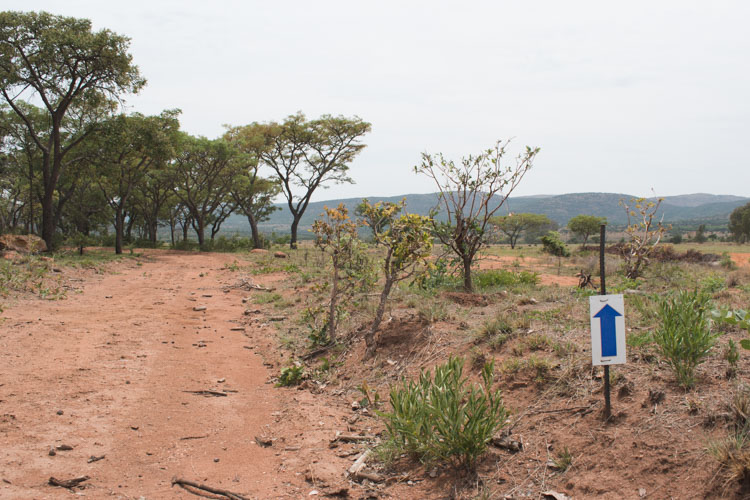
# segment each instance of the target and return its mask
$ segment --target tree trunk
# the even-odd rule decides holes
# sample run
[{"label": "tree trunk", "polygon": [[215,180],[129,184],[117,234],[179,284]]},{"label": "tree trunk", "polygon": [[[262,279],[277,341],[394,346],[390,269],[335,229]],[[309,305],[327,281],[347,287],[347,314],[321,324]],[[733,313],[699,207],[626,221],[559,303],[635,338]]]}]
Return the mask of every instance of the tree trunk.
[{"label": "tree trunk", "polygon": [[336,337],[336,310],[338,290],[338,265],[334,260],[334,272],[332,282],[331,297],[329,307],[328,334],[330,342],[334,344]]},{"label": "tree trunk", "polygon": [[[135,219],[131,216],[128,221],[126,232],[127,238],[130,241],[132,241],[132,230],[134,225]],[[123,226],[124,224],[124,215],[123,217]]]},{"label": "tree trunk", "polygon": [[154,246],[156,246],[157,241],[158,223],[156,220],[152,220],[147,223],[148,227],[149,239]]},{"label": "tree trunk", "polygon": [[202,251],[204,249],[205,239],[204,233],[205,229],[205,225],[204,221],[202,217],[197,217],[195,220],[194,228],[197,234],[199,246]]},{"label": "tree trunk", "polygon": [[471,266],[472,260],[464,255],[463,259],[463,266],[464,288],[465,293],[473,293],[473,286],[471,274]]},{"label": "tree trunk", "polygon": [[246,214],[251,229],[253,244],[253,248],[258,249],[263,247],[263,246],[255,219],[251,214]]},{"label": "tree trunk", "polygon": [[122,208],[118,207],[115,213],[115,252],[118,256],[123,253],[122,247],[123,241],[123,228],[124,224]]},{"label": "tree trunk", "polygon": [[52,250],[54,247],[54,235],[55,231],[53,190],[46,190],[42,199],[42,238],[46,243],[48,250]]},{"label": "tree trunk", "polygon": [[375,335],[378,329],[385,311],[387,300],[393,285],[394,281],[391,277],[386,276],[386,282],[380,296],[380,299],[372,325],[365,335],[366,347],[365,359],[369,359],[375,355],[376,349]]},{"label": "tree trunk", "polygon": [[176,223],[175,218],[172,212],[170,211],[169,223],[170,225],[170,239],[172,247],[176,246],[175,245],[175,235]]},{"label": "tree trunk", "polygon": [[295,215],[293,221],[291,225],[291,230],[290,249],[297,249],[297,232],[298,226],[302,215]]}]

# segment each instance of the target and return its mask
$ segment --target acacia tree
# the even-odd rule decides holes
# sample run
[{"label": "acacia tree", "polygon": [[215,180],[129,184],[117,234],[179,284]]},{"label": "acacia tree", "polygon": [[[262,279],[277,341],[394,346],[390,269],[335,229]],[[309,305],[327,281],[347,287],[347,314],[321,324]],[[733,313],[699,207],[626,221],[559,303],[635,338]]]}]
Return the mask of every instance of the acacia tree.
[{"label": "acacia tree", "polygon": [[[126,208],[130,208],[130,197],[135,187],[142,182],[150,168],[169,159],[173,154],[174,139],[178,133],[179,124],[174,111],[166,111],[159,116],[148,117],[137,113],[129,116],[119,115],[112,118],[103,124],[101,133],[97,137],[98,144],[94,166],[97,183],[114,214],[115,240],[115,254],[122,254],[125,214]],[[132,210],[129,218],[133,220]]]},{"label": "acacia tree", "polygon": [[174,230],[174,222],[171,210],[172,206],[177,204],[173,188],[173,182],[170,162],[156,162],[145,174],[132,194],[132,209],[144,222],[148,239],[153,244],[157,244],[158,234],[158,227],[161,220],[169,220],[172,231],[172,244],[174,244],[173,234]]},{"label": "acacia tree", "polygon": [[439,190],[438,208],[443,211],[447,220],[443,223],[433,216],[433,228],[437,236],[458,258],[462,264],[465,292],[473,292],[471,267],[477,253],[486,243],[486,230],[491,218],[503,204],[531,167],[534,157],[539,153],[539,148],[526,147],[525,151],[517,156],[514,163],[504,166],[502,162],[509,142],[498,141],[493,149],[489,149],[476,156],[463,157],[458,165],[451,160],[446,160],[441,153],[434,155],[423,153],[421,165],[415,167],[415,172],[424,174],[433,179]]},{"label": "acacia tree", "polygon": [[596,217],[598,216],[580,214],[570,219],[567,225],[569,230],[583,239],[582,248],[585,248],[588,238],[591,234],[595,234],[599,231],[602,224],[606,224],[607,220],[606,217]]},{"label": "acacia tree", "polygon": [[[0,104],[0,198],[3,202],[0,217],[0,231],[19,228],[22,219],[25,220],[26,233],[33,233],[35,224],[35,206],[40,198],[39,180],[41,156],[24,123],[16,113],[6,106]],[[33,122],[40,123],[44,118],[43,111],[24,102],[19,102]]]},{"label": "acacia tree", "polygon": [[529,231],[551,226],[555,223],[546,216],[547,215],[530,213],[517,213],[504,216],[495,216],[490,219],[490,223],[499,231],[508,237],[512,249],[514,249],[518,239],[524,231]]},{"label": "acacia tree", "polygon": [[225,133],[224,138],[234,146],[240,154],[237,161],[240,165],[240,173],[235,177],[235,181],[230,191],[230,195],[237,208],[246,216],[251,229],[254,248],[263,248],[263,242],[258,228],[258,224],[268,219],[273,212],[280,209],[273,204],[273,199],[282,191],[278,180],[264,178],[259,175],[259,160],[260,152],[264,146],[264,138],[261,132],[262,127],[255,125],[250,125],[243,127],[232,127]]},{"label": "acacia tree", "polygon": [[372,205],[364,199],[360,207],[364,219],[373,231],[375,241],[384,248],[386,253],[381,264],[385,281],[373,322],[365,335],[366,345],[366,358],[372,357],[376,350],[375,335],[381,323],[388,298],[394,284],[412,276],[420,266],[426,266],[433,246],[431,234],[431,218],[414,214],[405,214],[398,216],[404,206],[404,202],[398,203],[378,203]]},{"label": "acacia tree", "polygon": [[729,231],[733,236],[733,237],[739,244],[750,240],[750,203],[747,204],[737,208],[730,214],[729,221]]},{"label": "acacia tree", "polygon": [[[92,32],[90,20],[59,16],[45,13],[0,12],[0,93],[11,108],[24,122],[34,143],[42,153],[41,165],[43,185],[42,208],[42,236],[48,247],[52,248],[55,229],[55,191],[65,165],[64,158],[82,141],[90,135],[106,110],[125,93],[136,92],[145,84],[127,51],[130,39],[107,30]],[[40,103],[47,117],[42,127],[36,125],[20,103],[25,100],[33,100]],[[76,113],[81,120],[73,131],[68,128],[70,121],[65,119]]]},{"label": "acacia tree", "polygon": [[279,178],[284,196],[292,216],[290,248],[296,248],[298,226],[315,190],[329,182],[340,183],[354,183],[348,174],[349,165],[365,146],[359,140],[371,129],[371,125],[357,117],[351,118],[340,116],[323,115],[319,119],[308,121],[303,113],[298,113],[287,118],[283,123],[253,124],[264,137],[263,144],[258,149],[260,161],[271,168]]},{"label": "acacia tree", "polygon": [[173,189],[176,196],[189,212],[193,228],[196,232],[200,248],[205,249],[205,228],[215,222],[210,218],[227,202],[234,179],[238,172],[234,160],[235,152],[226,141],[190,137],[185,134],[173,170]]}]

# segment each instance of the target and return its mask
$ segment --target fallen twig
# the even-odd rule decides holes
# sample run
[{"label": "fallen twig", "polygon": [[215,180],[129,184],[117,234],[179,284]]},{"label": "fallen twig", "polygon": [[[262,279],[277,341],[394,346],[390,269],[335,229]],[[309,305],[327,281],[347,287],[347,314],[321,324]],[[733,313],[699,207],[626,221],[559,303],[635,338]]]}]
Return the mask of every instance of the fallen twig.
[{"label": "fallen twig", "polygon": [[594,405],[589,405],[585,406],[573,407],[554,409],[548,410],[538,410],[529,412],[530,415],[535,414],[562,413],[563,412],[574,412],[572,413],[581,412],[587,410],[592,409]]},{"label": "fallen twig", "polygon": [[385,479],[384,477],[376,473],[373,473],[361,471],[351,476],[355,478],[361,480],[365,479],[375,483],[379,483],[384,481]]},{"label": "fallen twig", "polygon": [[181,440],[189,440],[202,439],[208,437],[208,435],[201,435],[197,436],[189,436],[178,438]]},{"label": "fallen twig", "polygon": [[372,452],[368,449],[357,458],[357,459],[348,470],[349,475],[355,475],[363,469],[366,464],[366,462]]},{"label": "fallen twig", "polygon": [[321,347],[309,352],[302,356],[303,361],[304,360],[308,360],[317,357],[317,356],[326,352],[331,348],[333,344],[325,346]]},{"label": "fallen twig", "polygon": [[60,480],[53,477],[49,477],[48,484],[52,486],[63,487],[63,488],[72,489],[80,485],[81,483],[90,479],[89,476],[83,476],[79,477],[66,480]]},{"label": "fallen twig", "polygon": [[273,439],[271,438],[266,437],[262,436],[255,436],[255,440],[258,445],[262,447],[268,447],[272,446],[273,442]]},{"label": "fallen twig", "polygon": [[353,442],[372,441],[376,439],[376,436],[372,435],[361,435],[343,434],[339,434],[331,441],[333,442],[337,441],[346,442]]},{"label": "fallen twig", "polygon": [[198,395],[202,395],[208,397],[214,396],[217,397],[225,397],[228,395],[226,392],[222,392],[210,390],[200,390],[196,391],[183,391],[184,393],[188,393]]},{"label": "fallen twig", "polygon": [[224,288],[225,290],[234,289],[241,289],[251,291],[249,290],[265,291],[269,292],[275,290],[275,288],[268,288],[258,285],[254,283],[250,280],[246,278],[242,278],[235,283],[236,284],[225,286]]},{"label": "fallen twig", "polygon": [[91,463],[102,460],[105,458],[105,455],[98,456],[94,456],[92,455],[87,461],[87,463]]},{"label": "fallen twig", "polygon": [[[171,486],[178,485],[187,491],[195,495],[207,497],[203,492],[207,492],[216,495],[223,496],[231,500],[250,500],[248,498],[236,493],[221,489],[199,484],[188,480],[173,478]],[[192,491],[194,490],[200,490],[198,491]]]}]

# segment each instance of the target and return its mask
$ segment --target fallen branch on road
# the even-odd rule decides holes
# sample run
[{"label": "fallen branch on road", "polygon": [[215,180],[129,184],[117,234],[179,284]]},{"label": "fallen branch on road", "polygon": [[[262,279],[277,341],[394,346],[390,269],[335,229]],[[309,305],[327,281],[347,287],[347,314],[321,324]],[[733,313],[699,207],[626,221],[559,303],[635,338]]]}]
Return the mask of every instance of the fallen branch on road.
[{"label": "fallen branch on road", "polygon": [[230,500],[248,500],[250,499],[237,493],[234,493],[229,491],[200,484],[185,479],[173,478],[171,486],[178,485],[187,491],[195,495],[210,498],[217,498],[214,496],[209,496],[204,493],[208,493],[226,498]]},{"label": "fallen branch on road", "polygon": [[228,395],[226,392],[222,392],[210,390],[200,390],[196,391],[183,391],[184,393],[188,393],[198,395],[202,395],[208,397],[212,396],[217,397],[225,397]]},{"label": "fallen branch on road", "polygon": [[63,487],[63,488],[72,489],[80,485],[80,483],[84,482],[90,479],[89,476],[83,476],[79,477],[66,480],[60,480],[53,477],[49,477],[48,484],[52,486]]}]

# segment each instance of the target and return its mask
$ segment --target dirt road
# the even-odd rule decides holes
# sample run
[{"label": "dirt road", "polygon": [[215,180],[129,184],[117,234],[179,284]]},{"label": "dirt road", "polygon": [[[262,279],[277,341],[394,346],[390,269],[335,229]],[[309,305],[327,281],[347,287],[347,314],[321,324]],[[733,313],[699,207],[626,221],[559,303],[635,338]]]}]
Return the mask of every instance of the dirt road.
[{"label": "dirt road", "polygon": [[[78,291],[70,291],[65,301],[24,300],[4,310],[0,331],[0,498],[68,498],[68,491],[46,485],[50,476],[60,479],[89,476],[79,495],[94,498],[198,498],[171,484],[173,478],[183,478],[259,498],[276,498],[288,491],[282,475],[276,473],[281,461],[276,450],[259,446],[254,439],[267,433],[283,399],[268,381],[270,373],[238,327],[243,311],[241,290],[222,290],[235,279],[223,266],[233,260],[231,255],[158,252],[142,262],[128,261],[117,264],[115,274],[99,274],[80,282]],[[186,392],[211,390],[227,396],[207,396]]]}]

